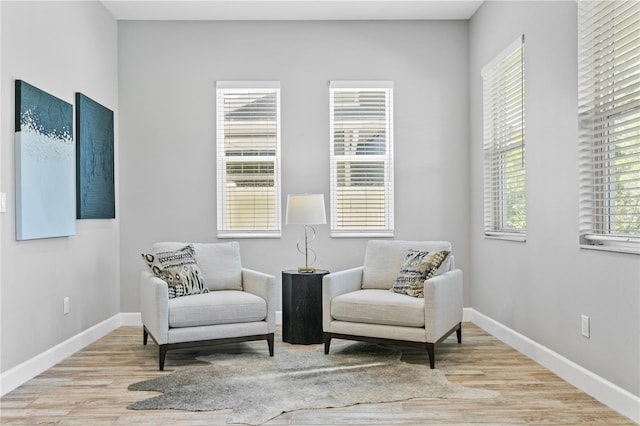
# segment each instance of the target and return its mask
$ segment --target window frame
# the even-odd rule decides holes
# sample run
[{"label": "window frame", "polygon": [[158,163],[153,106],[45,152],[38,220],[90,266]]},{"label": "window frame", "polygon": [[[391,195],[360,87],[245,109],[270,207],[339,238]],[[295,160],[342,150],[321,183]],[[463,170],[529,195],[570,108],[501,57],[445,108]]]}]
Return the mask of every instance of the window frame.
[{"label": "window frame", "polygon": [[[217,193],[217,238],[281,238],[281,108],[280,81],[216,81],[216,161],[217,169],[216,173]],[[275,155],[266,155],[260,154],[251,156],[235,155],[225,155],[225,123],[224,110],[225,93],[242,92],[274,92],[276,99],[275,112],[276,116],[275,120],[276,146]],[[228,163],[258,163],[260,162],[273,163],[273,227],[258,227],[251,229],[244,229],[234,228],[227,225],[228,220],[226,208],[228,172],[227,167]]]},{"label": "window frame", "polygon": [[[525,100],[526,94],[524,61],[524,35],[521,35],[493,59],[483,67],[481,72],[483,83],[483,152],[484,158],[483,175],[484,209],[483,229],[485,238],[525,242],[527,235],[526,223],[527,213],[526,186],[526,169]],[[507,223],[509,219],[507,212],[512,205],[517,207],[517,202],[508,202],[514,198],[521,198],[524,225],[520,227],[509,227]],[[511,181],[518,185],[517,190],[510,192],[507,188]],[[519,138],[519,143],[510,144],[505,134],[510,138]],[[521,163],[519,169],[511,170],[514,160]],[[509,97],[515,98],[515,103],[510,103]],[[516,153],[515,160],[507,158]],[[512,125],[519,122],[519,126]]]},{"label": "window frame", "polygon": [[[335,80],[330,82],[329,89],[329,98],[330,168],[330,236],[336,238],[381,238],[394,236],[394,188],[393,145],[394,136],[393,123],[393,81],[339,81]],[[335,111],[336,107],[335,94],[341,92],[356,92],[379,91],[385,93],[385,150],[383,154],[352,155],[336,154],[336,141],[335,136],[336,120]],[[377,228],[369,227],[344,226],[339,224],[338,202],[338,185],[340,169],[339,163],[352,164],[362,162],[365,168],[367,163],[381,162],[384,176],[383,180],[384,214],[383,225]],[[353,128],[352,133],[358,133],[359,129]],[[361,181],[363,186],[367,186],[366,181]]]},{"label": "window frame", "polygon": [[[628,147],[631,151],[640,149],[639,136],[624,136],[619,140],[620,133],[627,126],[638,133],[640,125],[640,47],[631,45],[637,40],[640,29],[640,5],[636,2],[608,2],[579,0],[578,5],[578,63],[579,183],[579,244],[580,248],[640,254],[640,228],[637,234],[621,232],[616,225],[616,216],[624,216],[616,202],[625,197],[619,197],[617,192],[628,190],[640,192],[640,183],[634,188],[616,189],[616,183],[640,180],[640,168],[636,165],[635,170],[621,172],[618,154]],[[631,166],[640,161],[640,151],[631,154]],[[632,193],[631,198],[636,200],[636,212],[640,204],[640,196]],[[639,62],[633,63],[629,58],[634,58]],[[630,141],[629,146],[620,146]],[[623,178],[629,176],[629,181]]]}]

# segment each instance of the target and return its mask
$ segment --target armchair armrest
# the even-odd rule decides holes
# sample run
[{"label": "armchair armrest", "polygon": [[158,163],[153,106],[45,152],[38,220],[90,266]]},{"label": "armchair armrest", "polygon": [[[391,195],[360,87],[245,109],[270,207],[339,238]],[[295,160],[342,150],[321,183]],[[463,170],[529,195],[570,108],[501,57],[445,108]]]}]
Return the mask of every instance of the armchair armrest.
[{"label": "armchair armrest", "polygon": [[168,287],[166,282],[159,278],[149,271],[142,271],[140,277],[140,299],[142,323],[158,344],[163,344],[168,343]]},{"label": "armchair armrest", "polygon": [[463,307],[463,272],[457,268],[427,280],[424,283],[425,313],[425,325],[427,342],[435,343],[446,333],[462,321]]},{"label": "armchair armrest", "polygon": [[267,303],[267,316],[266,320],[268,324],[268,329],[269,333],[275,333],[275,322],[277,298],[276,290],[275,277],[267,274],[246,268],[242,268],[242,276],[243,290],[263,298]]},{"label": "armchair armrest", "polygon": [[322,293],[323,317],[323,332],[330,332],[331,314],[331,300],[339,295],[354,291],[361,290],[362,277],[364,266],[354,268],[328,274],[323,277]]}]

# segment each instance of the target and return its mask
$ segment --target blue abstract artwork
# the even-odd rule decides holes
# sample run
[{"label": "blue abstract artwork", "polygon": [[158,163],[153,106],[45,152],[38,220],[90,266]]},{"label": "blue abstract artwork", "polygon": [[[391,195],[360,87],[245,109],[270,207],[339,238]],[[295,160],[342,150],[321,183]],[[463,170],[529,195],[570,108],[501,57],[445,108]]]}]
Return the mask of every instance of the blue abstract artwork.
[{"label": "blue abstract artwork", "polygon": [[76,135],[77,139],[76,152],[76,173],[77,219],[94,219],[115,218],[114,161],[114,112],[81,93],[76,93]]},{"label": "blue abstract artwork", "polygon": [[73,141],[73,109],[72,105],[37,88],[21,80],[15,80],[16,111],[15,118],[16,203],[16,240],[25,240],[75,235],[75,149]]}]

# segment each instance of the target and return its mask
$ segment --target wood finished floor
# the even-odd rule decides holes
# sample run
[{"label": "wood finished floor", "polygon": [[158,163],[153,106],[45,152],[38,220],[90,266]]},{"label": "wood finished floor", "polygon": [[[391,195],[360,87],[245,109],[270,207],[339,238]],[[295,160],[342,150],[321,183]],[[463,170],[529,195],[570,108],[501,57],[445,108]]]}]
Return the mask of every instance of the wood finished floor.
[{"label": "wood finished floor", "polygon": [[[436,348],[436,367],[446,374],[449,380],[469,386],[499,391],[502,395],[494,399],[467,400],[463,399],[417,399],[392,403],[355,405],[350,407],[318,410],[306,410],[283,414],[269,421],[268,425],[324,425],[329,424],[374,425],[529,424],[578,425],[588,424],[611,425],[631,425],[635,423],[598,402],[523,355],[512,349],[471,323],[463,323],[463,345],[456,344],[455,334]],[[205,353],[251,350],[268,352],[266,342],[254,342],[202,350],[178,350],[169,352],[164,373],[157,370],[157,346],[151,342],[146,347],[142,345],[142,327],[122,327],[53,367],[2,398],[0,402],[0,424],[5,425],[132,425],[224,425],[229,411],[209,412],[189,412],[173,410],[151,411],[126,410],[127,404],[156,395],[152,392],[127,391],[128,384],[168,374],[175,370],[203,364],[193,358]],[[403,361],[428,365],[426,353],[405,347]],[[276,351],[285,344],[276,333]]]}]

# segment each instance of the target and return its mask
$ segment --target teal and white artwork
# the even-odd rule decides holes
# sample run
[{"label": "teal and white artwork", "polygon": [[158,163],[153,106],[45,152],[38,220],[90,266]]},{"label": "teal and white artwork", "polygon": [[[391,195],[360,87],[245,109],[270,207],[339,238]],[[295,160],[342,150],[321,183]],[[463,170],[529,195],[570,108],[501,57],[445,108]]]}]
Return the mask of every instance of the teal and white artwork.
[{"label": "teal and white artwork", "polygon": [[76,207],[75,202],[75,148],[73,140],[73,109],[72,105],[41,90],[21,80],[16,80],[15,85],[16,108],[15,127],[16,191],[16,240],[25,240],[69,236],[75,234]]}]

